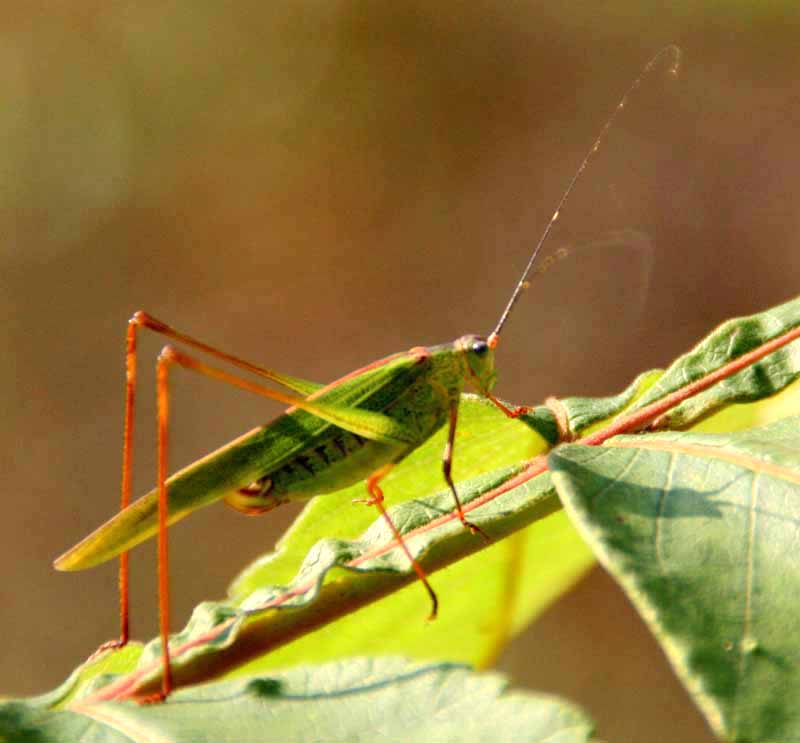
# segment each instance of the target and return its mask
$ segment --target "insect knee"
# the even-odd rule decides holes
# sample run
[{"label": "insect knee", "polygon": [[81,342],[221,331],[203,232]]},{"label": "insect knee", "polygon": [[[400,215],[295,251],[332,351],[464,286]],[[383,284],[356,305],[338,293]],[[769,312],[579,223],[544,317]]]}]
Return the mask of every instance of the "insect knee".
[{"label": "insect knee", "polygon": [[241,489],[231,493],[225,497],[225,503],[235,510],[246,515],[259,515],[277,507],[283,502],[272,496],[273,482],[270,478],[262,478]]}]

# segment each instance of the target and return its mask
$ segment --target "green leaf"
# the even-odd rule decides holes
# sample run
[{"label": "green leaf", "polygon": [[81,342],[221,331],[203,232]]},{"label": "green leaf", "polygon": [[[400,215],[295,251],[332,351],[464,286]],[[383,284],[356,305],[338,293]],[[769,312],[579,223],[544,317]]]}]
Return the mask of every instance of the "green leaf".
[{"label": "green leaf", "polygon": [[617,395],[601,398],[570,397],[557,402],[563,408],[565,421],[562,426],[567,430],[561,433],[563,438],[578,438],[607,423],[611,419],[633,408],[636,401],[642,399],[645,394],[663,375],[663,370],[657,369],[640,374],[627,388]]},{"label": "green leaf", "polygon": [[564,506],[605,567],[618,580],[656,636],[678,674],[717,733],[729,740],[787,741],[800,739],[800,618],[795,597],[800,593],[800,552],[797,547],[800,516],[800,417],[793,417],[762,427],[731,434],[670,433],[613,438],[602,447],[564,446],[550,454],[550,469]]},{"label": "green leaf", "polygon": [[267,677],[250,677],[177,691],[166,704],[140,706],[134,703],[76,704],[67,709],[51,710],[38,701],[0,703],[0,741],[51,743],[91,740],[95,743],[129,743],[133,741],[169,741],[173,743],[310,743],[314,741],[347,741],[353,743],[408,740],[412,730],[414,740],[427,741],[580,743],[588,740],[593,725],[580,710],[556,698],[524,692],[508,692],[505,680],[497,674],[478,674],[452,664],[416,665],[396,658],[360,659],[318,667],[299,667]]},{"label": "green leaf", "polygon": [[[697,380],[739,357],[800,326],[800,300],[794,299],[786,303],[754,315],[730,320],[719,326],[692,350],[678,358],[648,391],[631,406],[631,410],[637,410]],[[731,404],[763,400],[785,389],[800,376],[800,343],[792,342],[739,372],[719,382],[709,389],[691,397],[671,410],[661,421],[661,428],[685,428],[697,423],[713,412]]]},{"label": "green leaf", "polygon": [[692,425],[691,430],[695,432],[714,433],[730,432],[763,425],[783,419],[793,411],[800,411],[800,383],[795,381],[773,396],[750,403],[727,405]]}]

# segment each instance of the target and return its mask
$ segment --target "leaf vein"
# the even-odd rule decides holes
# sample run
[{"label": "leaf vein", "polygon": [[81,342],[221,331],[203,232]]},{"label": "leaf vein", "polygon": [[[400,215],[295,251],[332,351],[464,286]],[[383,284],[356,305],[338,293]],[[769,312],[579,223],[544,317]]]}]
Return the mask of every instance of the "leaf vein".
[{"label": "leaf vein", "polygon": [[78,705],[71,706],[72,711],[83,715],[103,725],[111,727],[127,737],[136,743],[174,743],[174,738],[166,737],[159,732],[144,726],[138,721],[131,720],[120,714],[113,714],[108,710],[95,705]]},{"label": "leaf vein", "polygon": [[737,672],[737,682],[734,703],[734,730],[738,730],[739,713],[745,677],[747,658],[752,649],[753,639],[751,635],[755,542],[756,532],[758,491],[762,473],[755,472],[752,479],[748,511],[746,562],[744,600],[741,638],[739,644],[739,660]]},{"label": "leaf vein", "polygon": [[800,471],[788,467],[775,464],[751,455],[723,449],[718,446],[711,446],[704,444],[682,444],[673,440],[657,439],[643,440],[640,436],[610,441],[605,445],[612,447],[645,449],[657,451],[680,453],[707,459],[714,459],[731,463],[758,474],[763,474],[796,484],[800,484]]},{"label": "leaf vein", "polygon": [[672,452],[670,455],[669,467],[664,486],[662,487],[657,506],[654,534],[654,546],[658,568],[663,575],[666,571],[663,553],[663,535],[664,513],[666,497],[671,488],[675,470],[675,466],[677,459],[676,453]]}]

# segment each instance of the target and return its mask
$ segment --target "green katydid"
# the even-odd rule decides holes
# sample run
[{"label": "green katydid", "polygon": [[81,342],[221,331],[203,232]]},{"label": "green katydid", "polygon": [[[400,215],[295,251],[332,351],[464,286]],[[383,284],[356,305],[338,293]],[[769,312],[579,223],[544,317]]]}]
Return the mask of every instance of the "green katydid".
[{"label": "green katydid", "polygon": [[[523,414],[527,407],[508,408],[491,394],[495,383],[494,353],[501,331],[524,288],[539,254],[579,178],[633,91],[664,56],[672,57],[671,69],[676,72],[681,51],[670,45],[654,56],[629,88],[595,140],[557,205],[491,335],[464,335],[452,343],[398,353],[361,368],[326,386],[284,375],[220,351],[139,311],[130,320],[127,333],[127,377],[120,512],[55,561],[58,570],[81,570],[120,556],[120,637],[100,648],[119,647],[128,642],[128,550],[157,533],[160,619],[163,671],[160,699],[167,698],[172,688],[168,640],[169,606],[167,527],[195,510],[218,500],[248,514],[262,514],[289,500],[304,500],[365,481],[369,504],[376,506],[431,598],[431,618],[437,613],[437,598],[422,567],[415,561],[385,508],[379,483],[390,469],[447,423],[448,435],[443,457],[443,475],[454,501],[456,515],[468,529],[488,539],[479,528],[466,520],[451,473],[460,396],[467,382],[511,418]],[[169,371],[175,364],[291,407],[270,423],[249,432],[168,478]],[[130,503],[131,487],[133,411],[136,385],[137,331],[143,327],[288,389],[286,394],[209,365],[167,344],[160,354],[157,369],[158,413],[158,459],[157,488],[134,503]]]}]

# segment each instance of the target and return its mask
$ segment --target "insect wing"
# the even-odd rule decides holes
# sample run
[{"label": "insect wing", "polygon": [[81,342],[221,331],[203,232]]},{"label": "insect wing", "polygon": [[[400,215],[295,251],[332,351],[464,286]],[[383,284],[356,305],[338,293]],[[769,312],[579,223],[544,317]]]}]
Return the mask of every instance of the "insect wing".
[{"label": "insect wing", "polygon": [[[170,525],[177,522],[193,511],[219,500],[276,469],[307,448],[315,437],[325,434],[333,424],[304,411],[295,410],[247,433],[181,470],[167,480]],[[158,492],[153,490],[116,515],[55,561],[55,568],[62,570],[79,570],[102,563],[146,540],[157,532]],[[425,366],[415,357],[403,354],[372,365],[361,373],[354,373],[322,390],[314,400],[342,409],[352,409],[362,405],[369,412],[383,409],[425,373]]]}]

